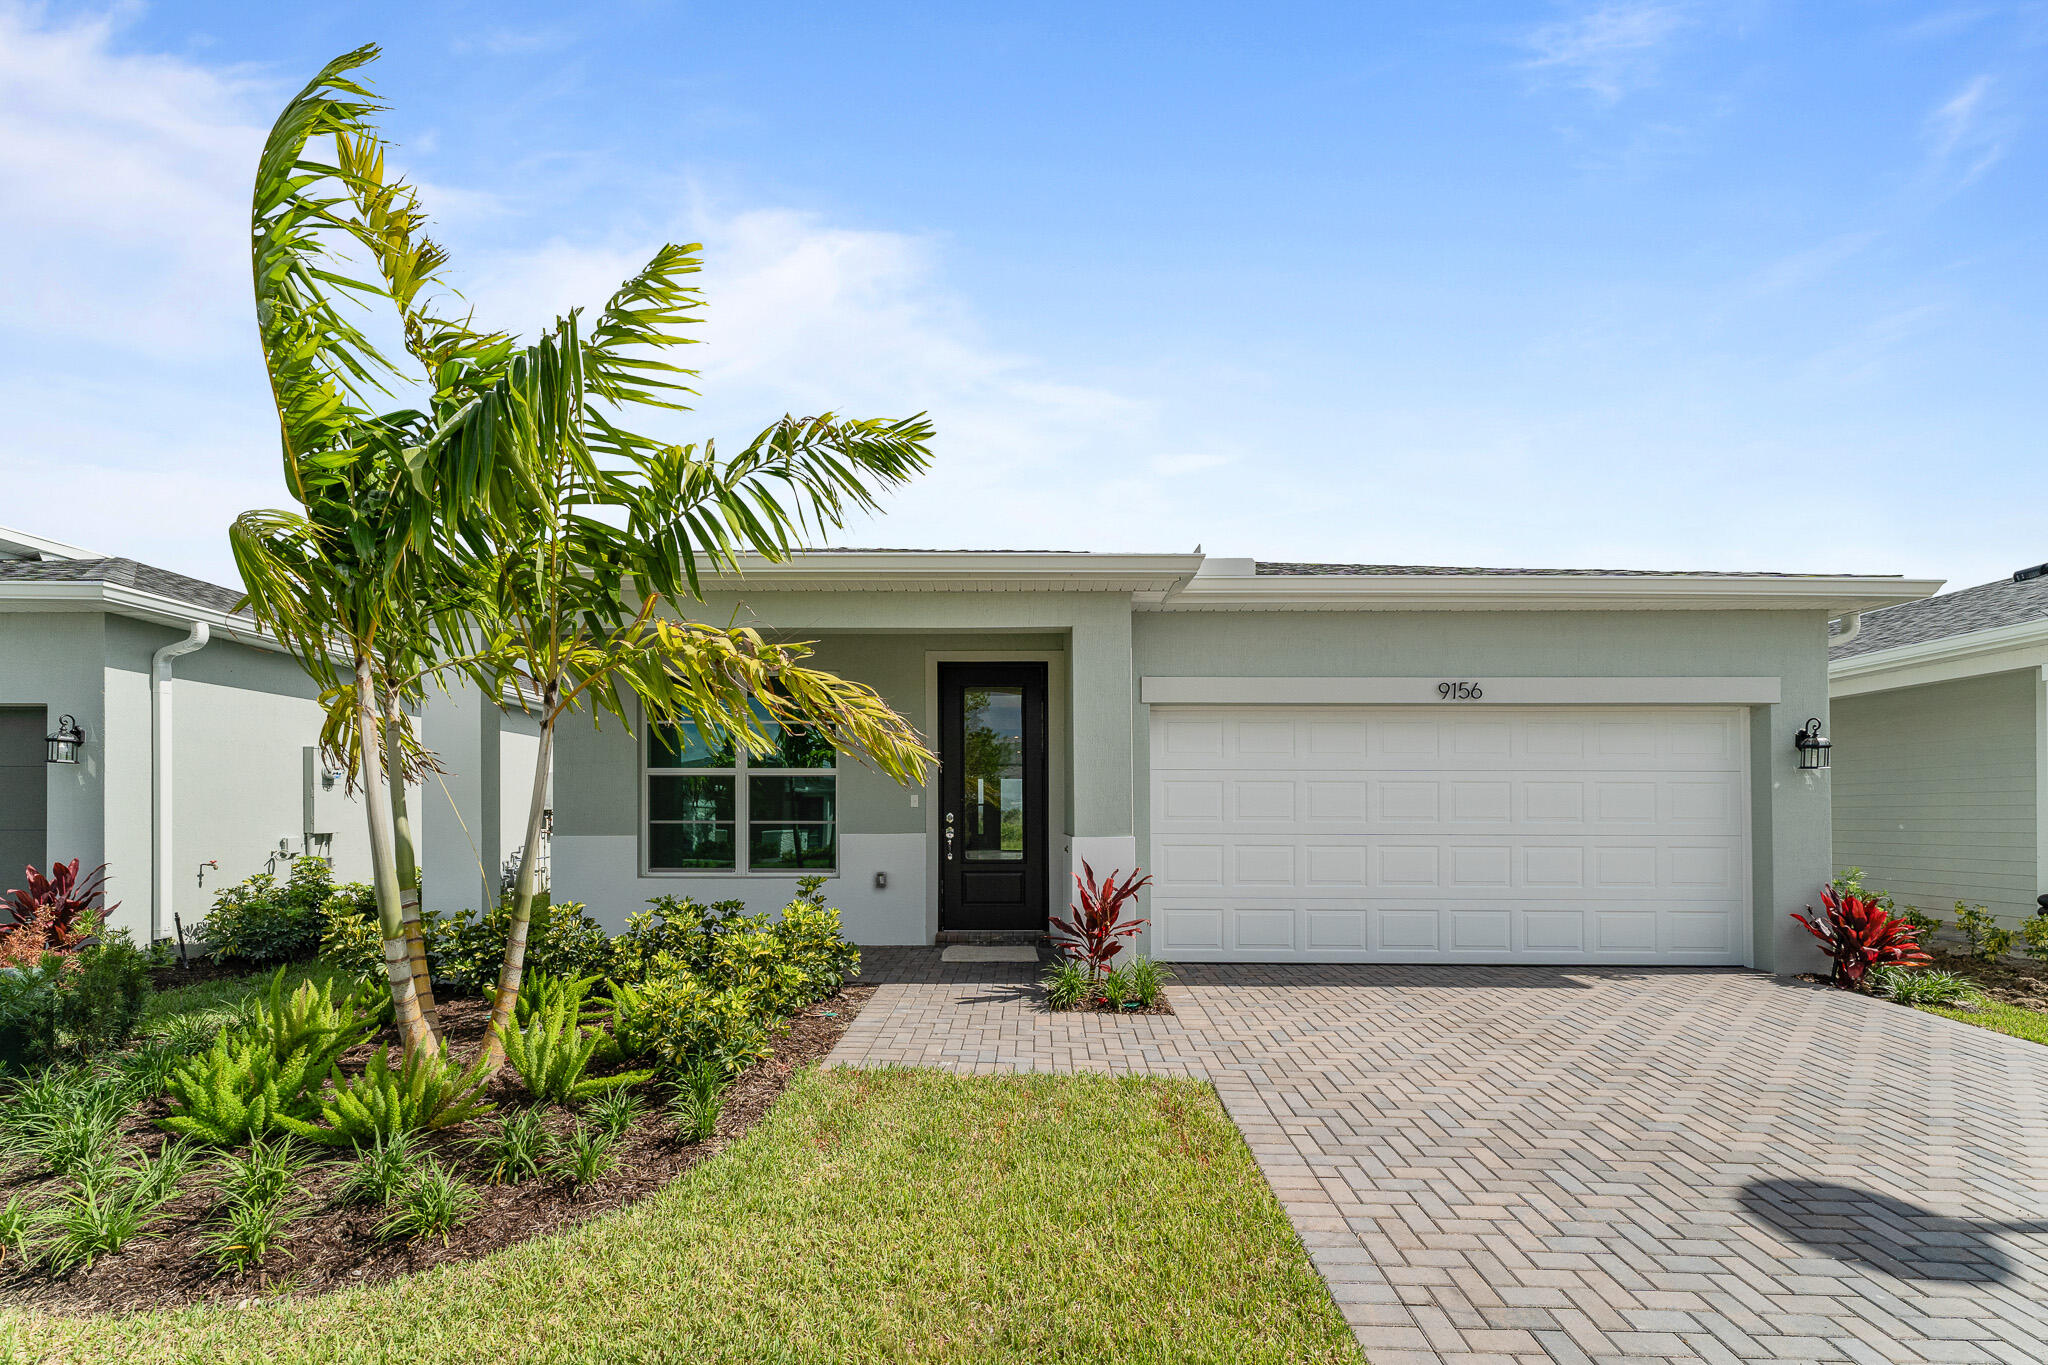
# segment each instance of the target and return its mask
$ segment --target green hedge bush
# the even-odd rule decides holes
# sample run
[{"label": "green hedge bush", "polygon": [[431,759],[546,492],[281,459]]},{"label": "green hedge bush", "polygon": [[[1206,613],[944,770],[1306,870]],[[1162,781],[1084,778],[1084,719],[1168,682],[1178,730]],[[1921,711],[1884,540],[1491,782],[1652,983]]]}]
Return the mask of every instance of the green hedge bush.
[{"label": "green hedge bush", "polygon": [[[221,890],[198,931],[215,958],[258,964],[282,963],[306,959],[319,952],[332,914],[353,904],[367,888],[335,886],[330,865],[319,857],[305,856],[294,859],[282,884],[273,874],[261,873]],[[345,903],[340,908],[331,905],[339,898]]]}]

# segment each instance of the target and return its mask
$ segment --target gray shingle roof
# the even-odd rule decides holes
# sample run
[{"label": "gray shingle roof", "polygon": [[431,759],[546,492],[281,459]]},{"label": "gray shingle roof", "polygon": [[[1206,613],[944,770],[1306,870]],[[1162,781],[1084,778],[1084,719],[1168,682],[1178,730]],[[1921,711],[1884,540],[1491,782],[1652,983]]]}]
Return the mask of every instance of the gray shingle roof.
[{"label": "gray shingle roof", "polygon": [[2010,578],[1864,614],[1861,632],[1853,640],[1830,649],[1830,658],[1837,660],[1888,649],[1945,639],[2000,627],[2048,619],[2048,575],[2015,582]]},{"label": "gray shingle roof", "polygon": [[31,582],[98,582],[128,587],[185,604],[226,613],[234,611],[243,593],[122,557],[94,559],[0,560],[0,581]]},{"label": "gray shingle roof", "polygon": [[1818,575],[1759,572],[1679,571],[1603,569],[1546,569],[1281,562],[1258,561],[1254,572],[1260,576],[1507,576],[1623,577],[1644,576],[1671,577],[1726,577],[1772,579],[1793,579]]}]

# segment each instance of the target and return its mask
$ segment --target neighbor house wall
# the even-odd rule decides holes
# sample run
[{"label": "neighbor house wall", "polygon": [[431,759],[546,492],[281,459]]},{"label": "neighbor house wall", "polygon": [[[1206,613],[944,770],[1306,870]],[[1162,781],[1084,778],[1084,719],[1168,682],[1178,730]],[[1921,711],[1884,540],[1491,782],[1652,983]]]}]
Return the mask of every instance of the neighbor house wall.
[{"label": "neighbor house wall", "polygon": [[[134,741],[132,735],[110,733],[102,660],[104,648],[103,618],[96,612],[10,612],[0,615],[0,705],[44,707],[51,728],[64,713],[74,716],[87,738],[78,765],[45,765],[47,846],[38,859],[39,866],[77,858],[86,870],[111,861],[107,840],[106,797],[109,770],[120,771],[129,760],[121,747]],[[146,918],[147,871],[145,862],[136,865],[124,853],[119,866],[110,866],[111,899],[127,902],[115,913],[115,925],[126,924],[138,906]],[[0,892],[20,884],[22,868],[0,868]]]},{"label": "neighbor house wall", "polygon": [[[1829,778],[1798,772],[1792,736],[1809,716],[1828,717],[1824,616],[1818,612],[1710,611],[1646,612],[1162,612],[1137,613],[1133,624],[1134,676],[1513,677],[1775,677],[1781,680],[1781,701],[1751,710],[1752,905],[1755,966],[1780,971],[1807,970],[1819,960],[1789,915],[1811,901],[1829,874]],[[1139,848],[1149,845],[1149,709],[1139,701],[1130,708]]]},{"label": "neighbor house wall", "polygon": [[[330,857],[337,881],[367,880],[371,873],[362,803],[347,794],[345,781],[321,790],[318,765],[308,765],[306,750],[317,745],[323,719],[315,685],[291,657],[216,633],[205,647],[172,660],[170,904],[163,908],[160,933],[173,933],[172,913],[181,917],[189,935],[202,924],[221,888],[263,871],[287,876],[291,857],[315,854]],[[110,708],[138,738],[120,747],[125,768],[109,792],[109,832],[139,869],[150,862],[150,665],[155,650],[186,637],[176,628],[111,616],[107,619],[106,685]],[[138,876],[124,892],[147,912],[148,883]],[[309,780],[316,789],[312,812],[325,829],[307,829]]]},{"label": "neighbor house wall", "polygon": [[1862,868],[1865,884],[1946,920],[1956,899],[1984,905],[2009,923],[2034,913],[2041,892],[2041,797],[2038,668],[1835,699],[1833,706],[1834,861],[1837,868]]}]

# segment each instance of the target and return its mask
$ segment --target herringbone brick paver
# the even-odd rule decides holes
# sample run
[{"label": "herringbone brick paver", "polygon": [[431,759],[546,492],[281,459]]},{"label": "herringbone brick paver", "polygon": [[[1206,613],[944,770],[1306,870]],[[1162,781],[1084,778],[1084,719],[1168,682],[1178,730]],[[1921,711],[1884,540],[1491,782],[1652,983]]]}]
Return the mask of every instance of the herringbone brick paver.
[{"label": "herringbone brick paver", "polygon": [[941,963],[936,949],[869,950],[864,979],[881,985],[829,1059],[837,1065],[911,1064],[974,1072],[1083,1070],[1201,1077],[1213,1083],[1374,1365],[1699,1362],[2048,1363],[2048,1049],[1900,1007],[1750,972],[1411,966],[1181,966],[1170,1016],[1053,1015],[1038,1006],[1031,964]]}]

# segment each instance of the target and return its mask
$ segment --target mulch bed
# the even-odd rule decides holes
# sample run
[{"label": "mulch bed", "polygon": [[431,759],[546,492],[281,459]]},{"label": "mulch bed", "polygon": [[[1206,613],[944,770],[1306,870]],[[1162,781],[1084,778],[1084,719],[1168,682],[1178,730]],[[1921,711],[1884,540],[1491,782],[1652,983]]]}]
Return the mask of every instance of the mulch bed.
[{"label": "mulch bed", "polygon": [[1047,1013],[1079,1014],[1144,1015],[1171,1015],[1175,1012],[1163,996],[1152,1006],[1117,1007],[1098,1001],[1081,1003],[1064,1010],[1053,1010],[1047,1007]]},{"label": "mulch bed", "polygon": [[[470,1260],[529,1239],[562,1231],[655,1193],[697,1162],[720,1151],[757,1123],[799,1068],[825,1057],[874,990],[874,986],[851,986],[797,1016],[775,1040],[773,1054],[738,1077],[727,1092],[716,1135],[704,1143],[684,1144],[662,1106],[667,1092],[655,1082],[639,1087],[647,1112],[613,1147],[619,1163],[606,1178],[577,1192],[547,1180],[492,1186],[460,1143],[529,1101],[510,1069],[491,1088],[497,1114],[426,1136],[424,1148],[471,1180],[483,1200],[446,1242],[430,1238],[413,1244],[379,1242],[371,1232],[386,1210],[334,1206],[331,1197],[348,1168],[347,1155],[303,1170],[299,1178],[312,1209],[257,1273],[219,1274],[202,1246],[216,1199],[197,1171],[151,1233],[87,1269],[62,1278],[0,1266],[0,1303],[62,1313],[102,1313],[324,1292],[341,1286],[391,1280],[444,1263]],[[453,1000],[439,1006],[443,1032],[457,1057],[475,1057],[485,1030],[488,1010],[480,1000]],[[125,1137],[151,1152],[167,1137],[152,1122],[168,1110],[161,1098],[144,1105],[128,1121]],[[55,1192],[56,1184],[15,1172],[0,1181],[0,1199],[41,1184],[31,1203]],[[557,1107],[546,1111],[551,1132],[573,1128],[575,1117]],[[360,1064],[369,1047],[349,1059]]]},{"label": "mulch bed", "polygon": [[1926,945],[1936,967],[1953,972],[1973,982],[1985,996],[1997,1002],[2031,1009],[2048,1011],[2048,967],[2031,960],[2012,958],[1984,961],[1938,943]]}]

